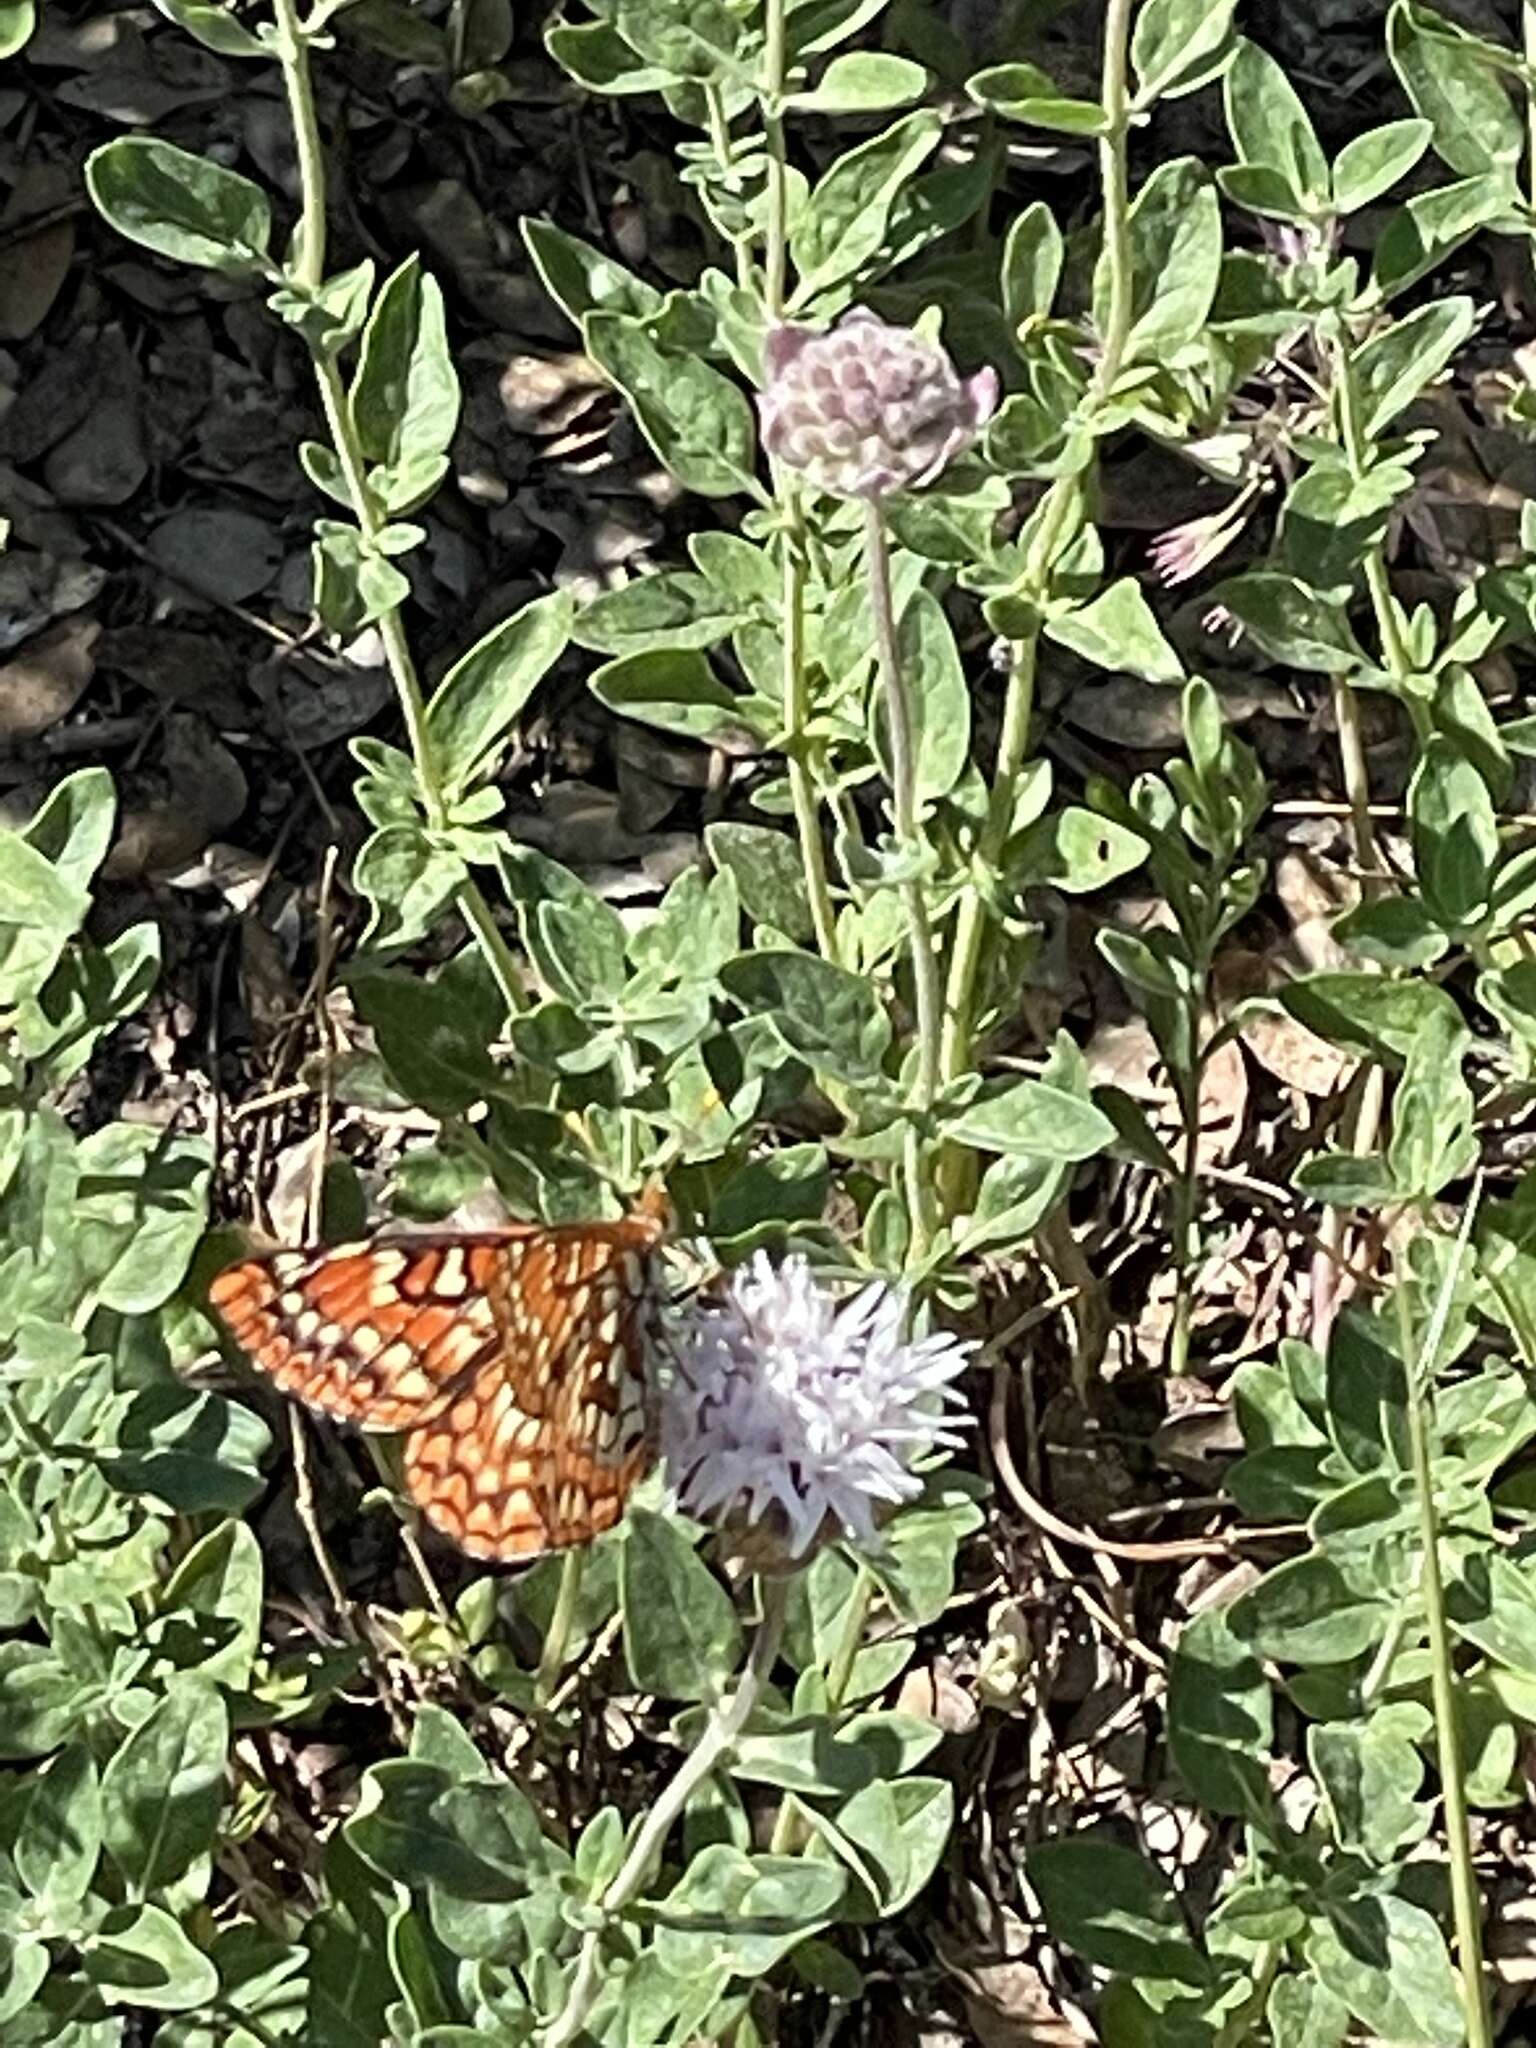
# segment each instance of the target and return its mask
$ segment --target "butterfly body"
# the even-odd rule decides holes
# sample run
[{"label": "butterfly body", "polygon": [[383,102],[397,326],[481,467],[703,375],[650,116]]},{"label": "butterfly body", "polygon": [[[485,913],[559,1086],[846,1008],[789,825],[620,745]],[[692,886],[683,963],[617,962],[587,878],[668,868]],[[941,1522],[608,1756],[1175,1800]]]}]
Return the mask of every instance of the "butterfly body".
[{"label": "butterfly body", "polygon": [[403,1461],[407,1491],[431,1521],[474,1557],[519,1561],[587,1540],[617,1522],[629,1491],[650,1463],[652,1445],[646,1367],[660,1293],[656,1254],[663,1226],[638,1213],[618,1223],[509,1227],[498,1231],[376,1240],[327,1250],[282,1251],[236,1263],[214,1279],[209,1299],[238,1345],[280,1388],[325,1414],[369,1430],[407,1432]]}]

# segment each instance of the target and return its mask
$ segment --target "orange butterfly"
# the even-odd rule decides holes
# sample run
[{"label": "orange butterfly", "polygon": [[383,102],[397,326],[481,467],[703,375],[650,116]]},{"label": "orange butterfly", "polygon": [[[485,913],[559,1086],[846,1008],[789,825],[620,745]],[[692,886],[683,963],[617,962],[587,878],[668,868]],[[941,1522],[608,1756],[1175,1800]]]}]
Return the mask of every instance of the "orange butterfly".
[{"label": "orange butterfly", "polygon": [[230,1265],[211,1284],[211,1303],[245,1354],[283,1389],[326,1414],[372,1431],[407,1431],[403,1466],[408,1493],[429,1519],[473,1557],[521,1561],[591,1539],[617,1522],[629,1491],[651,1462],[652,1432],[644,1369],[660,1293],[657,1248],[664,1226],[654,1215],[638,1213],[619,1223],[512,1225],[496,1231],[380,1240],[326,1250],[282,1251]]}]

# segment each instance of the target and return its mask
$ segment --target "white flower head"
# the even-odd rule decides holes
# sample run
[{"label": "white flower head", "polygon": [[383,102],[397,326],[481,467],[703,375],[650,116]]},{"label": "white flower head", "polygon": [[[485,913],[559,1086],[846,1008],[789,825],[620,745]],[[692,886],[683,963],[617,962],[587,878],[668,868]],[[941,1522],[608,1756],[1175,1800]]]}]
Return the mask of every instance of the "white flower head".
[{"label": "white flower head", "polygon": [[662,1391],[659,1438],[668,1473],[684,1511],[700,1519],[726,1520],[751,1532],[751,1549],[791,1561],[803,1557],[820,1538],[840,1533],[857,1542],[872,1542],[880,1512],[919,1495],[922,1480],[910,1468],[924,1453],[962,1441],[945,1415],[955,1379],[975,1347],[943,1331],[914,1341],[903,1335],[908,1303],[902,1293],[879,1283],[842,1302],[820,1284],[803,1257],[792,1256],[776,1267],[760,1252],[735,1274],[724,1300],[698,1304],[673,1341],[673,1368]]}]

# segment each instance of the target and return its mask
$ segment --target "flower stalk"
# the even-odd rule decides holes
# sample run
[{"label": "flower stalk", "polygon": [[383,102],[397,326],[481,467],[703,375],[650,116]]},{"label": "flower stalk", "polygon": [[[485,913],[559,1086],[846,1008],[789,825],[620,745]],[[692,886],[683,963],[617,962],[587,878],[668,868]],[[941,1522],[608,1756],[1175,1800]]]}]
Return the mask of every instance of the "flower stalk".
[{"label": "flower stalk", "polygon": [[[942,989],[925,884],[919,872],[901,883],[912,960],[916,1007],[917,1069],[911,1095],[912,1116],[903,1144],[912,1253],[920,1265],[931,1241],[935,1221],[928,1177],[929,1145],[925,1126],[938,1093],[943,1022]],[[911,863],[919,859],[923,844],[917,812],[915,745],[909,695],[902,669],[892,595],[890,549],[880,501],[871,498],[865,506],[865,557],[889,745],[893,827],[900,857]]]},{"label": "flower stalk", "polygon": [[789,1580],[767,1576],[760,1581],[760,1619],[749,1660],[732,1695],[712,1712],[697,1744],[647,1814],[620,1869],[598,1902],[603,1921],[585,1935],[564,2011],[543,2031],[539,2048],[567,2048],[579,2038],[603,1987],[602,1948],[607,1927],[639,1896],[661,1858],[667,1838],[698,1787],[725,1762],[760,1701],[777,1662],[785,1628]]},{"label": "flower stalk", "polygon": [[1483,1953],[1480,1904],[1473,1857],[1460,1734],[1459,1692],[1439,1549],[1440,1529],[1430,1437],[1435,1366],[1476,1211],[1476,1191],[1466,1206],[1454,1249],[1423,1341],[1417,1344],[1407,1272],[1399,1269],[1395,1291],[1399,1344],[1406,1381],[1406,1412],[1422,1557],[1421,1587],[1430,1659],[1431,1697],[1442,1795],[1457,1955],[1468,2048],[1492,2048],[1494,2038]]},{"label": "flower stalk", "polygon": [[[274,0],[278,56],[294,132],[301,185],[301,216],[295,239],[293,279],[300,288],[315,293],[324,281],[327,243],[326,176],[309,57],[309,39],[293,0]],[[442,831],[448,813],[426,729],[425,700],[398,605],[387,608],[376,622],[405,725],[429,830]],[[328,428],[351,508],[365,545],[372,545],[386,522],[367,489],[364,462],[341,374],[333,354],[311,341],[311,359]],[[475,879],[467,874],[454,893],[457,906],[480,946],[510,1014],[527,1007],[516,959]]]},{"label": "flower stalk", "polygon": [[[1011,642],[1003,718],[986,818],[979,834],[975,859],[984,875],[995,875],[1012,826],[1021,778],[1028,759],[1041,623],[1057,555],[1082,514],[1083,479],[1077,474],[1054,479],[1036,515],[1027,559],[1014,594],[1034,606],[1038,619],[1029,632]],[[1082,407],[1089,416],[1106,403],[1118,378],[1132,326],[1134,277],[1131,251],[1128,158],[1130,115],[1127,87],[1132,0],[1108,0],[1101,73],[1101,103],[1107,120],[1099,145],[1104,261],[1108,288],[1096,370]],[[973,1063],[980,978],[992,913],[980,889],[967,889],[958,912],[946,990],[941,1079],[952,1082],[971,1070]],[[964,1212],[974,1198],[978,1172],[974,1154],[954,1146],[940,1160],[938,1180],[943,1212],[951,1216]]]}]

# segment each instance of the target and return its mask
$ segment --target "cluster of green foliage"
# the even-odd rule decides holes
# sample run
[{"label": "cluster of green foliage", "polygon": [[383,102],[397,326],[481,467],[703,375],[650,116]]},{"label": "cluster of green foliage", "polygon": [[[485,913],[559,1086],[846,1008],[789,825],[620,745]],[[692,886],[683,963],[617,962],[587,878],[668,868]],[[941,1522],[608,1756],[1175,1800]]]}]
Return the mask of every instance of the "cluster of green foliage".
[{"label": "cluster of green foliage", "polygon": [[[975,1302],[987,1260],[1024,1253],[1086,1159],[1110,1149],[1163,1176],[1174,1256],[1188,1281],[1208,1222],[1195,1145],[1202,1070],[1238,1020],[1210,1022],[1212,960],[1262,889],[1263,777],[1132,574],[1112,571],[1095,520],[1098,461],[1111,438],[1184,448],[1244,504],[1270,468],[1288,478],[1264,553],[1212,593],[1251,650],[1331,694],[1364,889],[1336,931],[1357,965],[1296,980],[1277,1001],[1360,1063],[1339,1146],[1307,1161],[1297,1186],[1317,1204],[1386,1210],[1399,1251],[1319,1351],[1296,1341],[1238,1374],[1235,1503],[1253,1520],[1305,1525],[1305,1544],[1180,1638],[1168,1698],[1168,1750],[1191,1799],[1234,1824],[1231,1867],[1200,1913],[1154,1862],[1096,1830],[1037,1845],[1022,1871],[1052,1929],[1098,1972],[1105,2041],[1168,2047],[1489,2042],[1467,1812],[1512,1806],[1536,1702],[1529,1479],[1510,1464],[1536,1433],[1536,1195],[1478,1203],[1479,1121],[1529,1090],[1536,1047],[1533,855],[1503,818],[1530,721],[1495,722],[1474,665],[1536,638],[1536,530],[1441,609],[1396,596],[1386,549],[1430,438],[1410,411],[1476,330],[1473,299],[1434,296],[1434,273],[1476,235],[1529,237],[1528,63],[1410,0],[1393,0],[1386,45],[1408,112],[1326,154],[1284,69],[1236,28],[1234,0],[1109,0],[1097,99],[1063,95],[1035,52],[977,73],[938,14],[903,8],[880,50],[881,0],[611,0],[547,32],[550,53],[589,92],[659,96],[720,261],[666,292],[548,220],[522,223],[530,258],[666,468],[699,503],[687,561],[578,607],[562,592],[529,603],[422,689],[403,616],[419,513],[447,475],[460,395],[440,291],[418,262],[331,271],[312,62],[353,25],[442,65],[461,113],[508,98],[481,10],[455,0],[446,37],[404,8],[277,0],[261,22],[200,0],[156,0],[162,13],[223,57],[279,66],[298,138],[303,209],[287,241],[257,183],[147,135],[107,143],[87,173],[97,209],[140,246],[258,291],[310,354],[327,433],[301,452],[317,493],[313,603],[330,634],[380,629],[407,743],[354,742],[369,836],[351,871],[370,920],[347,983],[375,1046],[333,1085],[431,1112],[441,1131],[398,1172],[397,1215],[432,1222],[490,1180],[517,1212],[554,1221],[618,1213],[652,1172],[723,1263],[791,1242],[843,1274],[897,1278],[955,1311]],[[481,1576],[446,1614],[401,1617],[416,1665],[559,1728],[545,1682],[617,1617],[628,1686],[666,1705],[686,1776],[670,1830],[606,1805],[565,1836],[443,1706],[418,1706],[405,1753],[369,1765],[357,1806],[281,1898],[253,1879],[242,1846],[270,1825],[300,1833],[251,1736],[312,1714],[366,1665],[366,1646],[278,1655],[264,1630],[263,1556],[246,1522],[268,1440],[254,1414],[177,1376],[207,1339],[190,1281],[210,1161],[198,1140],[123,1123],[79,1133],[57,1106],[103,1034],[142,1001],[157,964],[146,928],[100,950],[79,936],[112,822],[107,778],[81,775],[0,845],[0,1431],[0,1756],[0,2020],[9,2042],[104,2048],[147,2011],[165,2044],[665,2043],[772,2035],[772,1985],[856,1999],[850,1930],[905,1909],[933,1873],[953,1823],[949,1783],[922,1770],[938,1731],[877,1704],[949,1597],[976,1489],[940,1472],[872,1559],[828,1549],[784,1589],[729,1590],[686,1522],[641,1506],[575,1582],[542,1565],[510,1590]],[[898,836],[859,518],[761,459],[751,397],[775,321],[829,322],[855,304],[941,332],[963,369],[994,363],[1006,394],[982,441],[931,489],[887,506],[900,676],[914,729],[913,834]],[[754,820],[716,823],[649,923],[625,922],[571,871],[505,834],[498,777],[524,707],[571,643],[597,656],[590,689],[615,715],[758,762]],[[1141,868],[1172,913],[1166,928],[1100,937],[1174,1078],[1184,1132],[1170,1150],[1064,1035],[1029,1073],[988,1073],[983,1052],[1036,955],[1038,891],[1093,892]],[[1031,737],[1041,646],[1182,692],[1186,757],[1158,776],[1060,801]],[[1393,699],[1411,736],[1410,871],[1387,873],[1374,846],[1356,692]],[[1086,224],[1013,197],[1006,142],[1019,126],[1092,140],[1101,204]],[[1206,87],[1223,97],[1232,162],[1155,158],[1159,106]],[[1312,1806],[1275,1796],[1276,1704],[1302,1721]],[[859,132],[811,181],[793,148],[796,123],[849,120]],[[1282,349],[1301,398],[1261,420],[1236,401]],[[935,82],[987,111],[949,157]],[[430,974],[411,950],[456,911],[468,942]],[[913,895],[936,941],[942,1001],[926,1007]],[[997,745],[977,746],[973,701],[1002,677]],[[1371,265],[1339,253],[1339,224],[1371,208]],[[511,1618],[556,1646],[536,1674],[509,1647]],[[977,621],[999,642],[996,675],[961,657]],[[769,1848],[752,1831],[767,1789],[777,1800]]]}]

